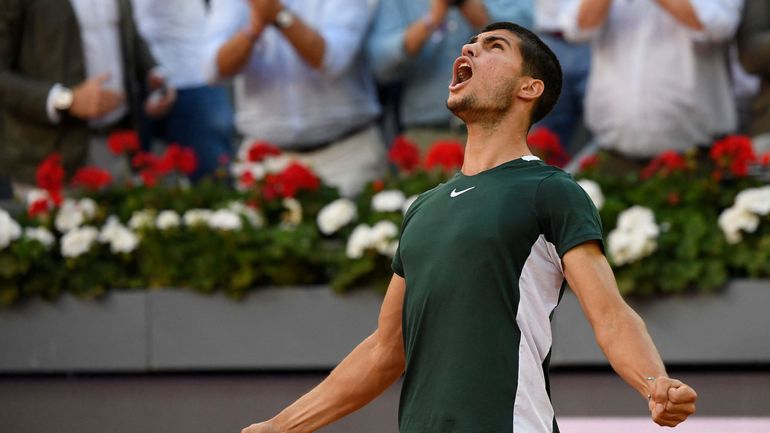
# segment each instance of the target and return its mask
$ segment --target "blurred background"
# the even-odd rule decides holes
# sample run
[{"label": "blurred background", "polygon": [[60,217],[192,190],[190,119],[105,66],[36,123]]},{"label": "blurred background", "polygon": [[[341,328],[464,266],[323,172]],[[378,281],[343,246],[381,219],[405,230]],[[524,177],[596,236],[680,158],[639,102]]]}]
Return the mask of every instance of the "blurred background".
[{"label": "blurred background", "polygon": [[[404,214],[417,195],[452,177],[462,165],[466,128],[445,107],[454,62],[466,42],[490,22],[510,21],[531,29],[556,53],[564,73],[563,91],[554,110],[531,129],[528,142],[534,155],[572,174],[598,207],[605,231],[606,251],[623,295],[644,319],[672,375],[692,385],[699,393],[698,414],[677,429],[684,432],[770,433],[770,89],[770,3],[764,0],[208,0],[0,0],[0,432],[234,432],[270,416],[313,387],[374,328]],[[551,395],[562,432],[659,431],[647,418],[647,403],[614,374],[601,353],[574,296],[567,290],[552,322]],[[399,382],[370,405],[323,432],[397,432]]]}]

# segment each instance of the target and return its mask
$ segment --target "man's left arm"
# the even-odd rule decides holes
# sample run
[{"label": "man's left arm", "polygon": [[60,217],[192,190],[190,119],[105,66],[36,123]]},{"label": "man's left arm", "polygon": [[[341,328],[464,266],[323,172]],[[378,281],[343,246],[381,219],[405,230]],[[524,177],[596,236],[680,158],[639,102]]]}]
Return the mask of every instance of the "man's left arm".
[{"label": "man's left arm", "polygon": [[658,4],[679,22],[690,29],[703,34],[707,39],[720,41],[730,39],[734,34],[740,21],[743,4],[743,0],[656,0]]},{"label": "man's left arm", "polygon": [[628,306],[619,293],[612,270],[597,242],[592,241],[580,244],[566,252],[563,257],[564,274],[570,287],[577,296],[583,310],[593,329],[597,342],[615,371],[647,400],[653,421],[662,426],[675,426],[695,412],[696,392],[689,386],[677,380],[668,377],[663,363],[642,319]]}]

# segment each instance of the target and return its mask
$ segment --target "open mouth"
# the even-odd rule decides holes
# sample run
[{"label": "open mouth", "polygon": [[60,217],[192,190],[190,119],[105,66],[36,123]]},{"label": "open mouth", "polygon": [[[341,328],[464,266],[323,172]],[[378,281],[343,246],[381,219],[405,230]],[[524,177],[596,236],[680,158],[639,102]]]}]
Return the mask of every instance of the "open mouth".
[{"label": "open mouth", "polygon": [[453,70],[453,79],[450,85],[450,90],[456,89],[460,87],[471,79],[473,72],[471,65],[467,57],[459,57],[455,62]]}]

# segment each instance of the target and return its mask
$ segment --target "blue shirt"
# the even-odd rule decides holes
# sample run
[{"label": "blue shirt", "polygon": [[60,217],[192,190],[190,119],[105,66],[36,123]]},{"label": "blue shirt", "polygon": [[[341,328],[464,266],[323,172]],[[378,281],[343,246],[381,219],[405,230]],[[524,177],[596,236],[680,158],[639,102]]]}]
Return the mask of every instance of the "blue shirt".
[{"label": "blue shirt", "polygon": [[[461,55],[462,46],[481,29],[473,28],[456,8],[451,8],[443,24],[427,41],[418,55],[412,58],[408,57],[404,48],[405,32],[412,23],[419,20],[429,12],[430,0],[380,0],[367,47],[369,59],[378,80],[384,83],[402,81],[402,90],[400,112],[404,127],[448,125],[452,115],[445,105],[451,80],[454,60]],[[532,26],[534,6],[532,0],[483,0],[491,21],[510,21],[526,27]]]},{"label": "blue shirt", "polygon": [[[239,132],[249,138],[269,141],[286,148],[299,148],[332,140],[344,133],[373,121],[378,115],[380,110],[371,73],[364,61],[362,48],[374,9],[374,0],[283,0],[282,4],[321,35],[326,43],[322,68],[316,71],[304,61],[280,31],[272,26],[266,28],[254,45],[252,54],[245,68],[235,79],[236,125]],[[209,80],[217,80],[216,54],[223,44],[249,24],[250,10],[248,0],[212,0],[206,35],[207,42],[205,71]]]}]

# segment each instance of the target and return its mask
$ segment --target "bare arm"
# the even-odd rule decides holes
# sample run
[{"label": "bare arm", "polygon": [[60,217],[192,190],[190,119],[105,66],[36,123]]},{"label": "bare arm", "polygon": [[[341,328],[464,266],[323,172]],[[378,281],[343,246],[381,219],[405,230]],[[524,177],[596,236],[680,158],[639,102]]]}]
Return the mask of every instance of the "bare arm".
[{"label": "bare arm", "polygon": [[414,22],[407,28],[404,38],[404,48],[406,53],[409,57],[413,57],[417,55],[435,30],[444,20],[448,11],[449,6],[446,0],[432,0],[430,11],[425,17]]},{"label": "bare arm", "polygon": [[485,6],[481,0],[467,0],[458,8],[462,14],[473,27],[480,28],[488,24],[490,19]]},{"label": "bare arm", "polygon": [[[563,259],[565,275],[570,286],[575,293],[594,331],[597,342],[615,371],[640,394],[649,400],[653,420],[658,424],[672,426],[682,422],[695,411],[695,401],[697,396],[692,388],[674,379],[669,379],[659,354],[646,329],[644,322],[625,302],[620,295],[610,266],[596,243],[590,242],[579,245],[567,252]],[[646,380],[649,376],[656,380]]]},{"label": "bare arm", "polygon": [[243,433],[303,433],[312,432],[362,407],[380,394],[400,377],[405,367],[404,350],[402,336],[401,315],[405,289],[405,280],[394,274],[384,299],[378,322],[378,329],[354,349],[331,373],[328,377],[315,388],[265,423],[255,424],[243,430]]},{"label": "bare arm", "polygon": [[692,5],[689,0],[657,0],[658,4],[662,7],[680,23],[692,29],[699,31],[703,30],[704,26],[699,19]]},{"label": "bare arm", "polygon": [[608,15],[612,0],[582,0],[582,1],[578,9],[577,24],[580,29],[590,29],[598,27],[604,23]]}]

